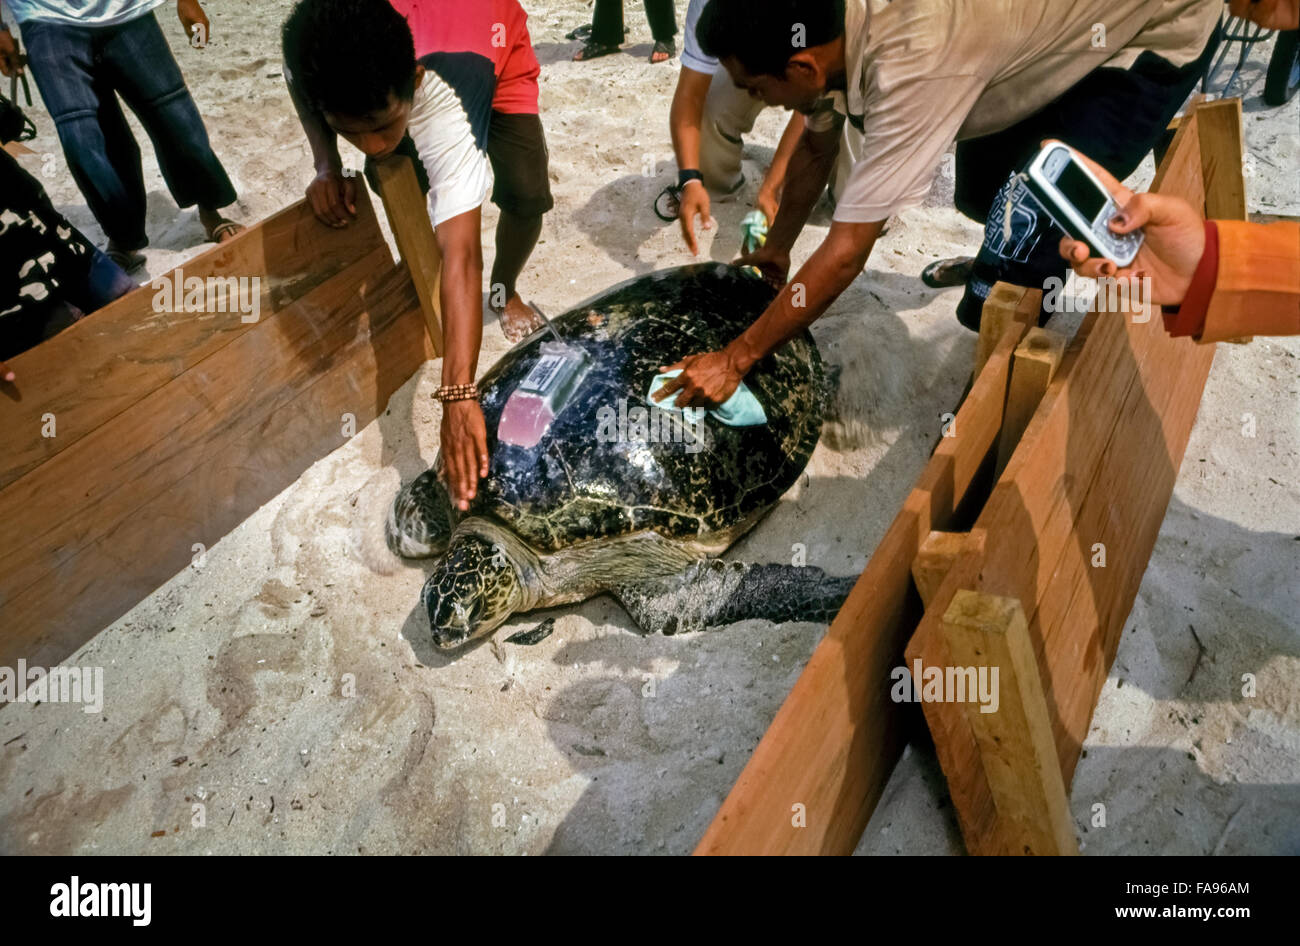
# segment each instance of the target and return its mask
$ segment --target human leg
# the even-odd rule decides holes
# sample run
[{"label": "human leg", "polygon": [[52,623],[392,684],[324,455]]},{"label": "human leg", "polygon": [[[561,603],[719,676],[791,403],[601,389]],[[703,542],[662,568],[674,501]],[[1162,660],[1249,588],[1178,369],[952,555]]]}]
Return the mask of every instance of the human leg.
[{"label": "human leg", "polygon": [[210,236],[225,220],[215,211],[234,202],[238,196],[211,144],[207,130],[153,13],[111,28],[100,55],[111,80],[141,121],[153,143],[163,177],[178,206],[185,208],[197,204]]}]

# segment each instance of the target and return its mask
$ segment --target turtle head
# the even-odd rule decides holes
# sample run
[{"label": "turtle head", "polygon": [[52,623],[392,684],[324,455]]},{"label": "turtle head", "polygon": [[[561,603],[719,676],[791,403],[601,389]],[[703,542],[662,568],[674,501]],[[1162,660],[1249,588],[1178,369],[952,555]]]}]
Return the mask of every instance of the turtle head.
[{"label": "turtle head", "polygon": [[478,535],[468,534],[456,538],[426,582],[421,599],[429,617],[434,644],[442,650],[450,650],[490,633],[502,624],[516,609],[522,598],[517,570],[502,547]]}]

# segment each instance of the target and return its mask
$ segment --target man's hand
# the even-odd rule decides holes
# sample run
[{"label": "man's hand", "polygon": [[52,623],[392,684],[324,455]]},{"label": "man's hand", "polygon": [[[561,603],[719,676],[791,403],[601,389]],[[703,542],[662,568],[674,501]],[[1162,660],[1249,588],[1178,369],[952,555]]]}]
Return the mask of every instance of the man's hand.
[{"label": "man's hand", "polygon": [[735,265],[757,267],[765,280],[775,288],[780,289],[786,284],[791,263],[789,253],[773,248],[769,240],[768,244],[751,253],[742,255],[734,261]]},{"label": "man's hand", "polygon": [[[187,42],[196,48],[201,48],[207,44],[211,37],[209,20],[197,0],[177,0],[177,13],[184,30]],[[199,43],[195,43],[196,27],[199,28]]]},{"label": "man's hand", "polygon": [[0,29],[0,73],[7,77],[13,77],[22,73],[22,63],[20,51],[17,42],[9,31]]},{"label": "man's hand", "polygon": [[339,169],[328,168],[320,171],[309,185],[306,192],[307,199],[316,217],[324,224],[337,228],[345,227],[356,216],[356,185],[355,178],[344,176]]},{"label": "man's hand", "polygon": [[1090,247],[1067,236],[1060,241],[1059,252],[1071,265],[1076,273],[1089,278],[1147,276],[1151,279],[1151,302],[1161,305],[1179,305],[1184,298],[1205,249],[1204,220],[1190,204],[1178,198],[1150,193],[1134,195],[1103,168],[1076,151],[1078,155],[1102,182],[1122,209],[1109,223],[1110,229],[1117,234],[1126,234],[1142,227],[1145,239],[1132,266],[1121,269],[1111,260],[1090,257]]},{"label": "man's hand", "polygon": [[1232,15],[1250,20],[1266,29],[1277,30],[1294,30],[1300,27],[1300,0],[1230,0],[1230,11]]},{"label": "man's hand", "polygon": [[453,503],[459,510],[465,511],[476,494],[476,487],[479,479],[487,476],[489,464],[484,416],[477,400],[445,401],[440,442],[446,480]]},{"label": "man's hand", "polygon": [[700,180],[688,181],[680,196],[678,218],[686,243],[692,254],[698,256],[698,243],[695,231],[695,217],[700,216],[702,230],[712,229],[713,221],[710,215],[711,204],[707,189]]},{"label": "man's hand", "polygon": [[664,401],[669,395],[678,392],[673,404],[678,407],[713,407],[723,403],[736,391],[747,370],[729,350],[724,350],[688,356],[675,364],[659,368],[660,374],[680,368],[682,372],[675,377],[668,379],[654,395],[654,401]]},{"label": "man's hand", "polygon": [[780,185],[783,181],[771,187],[766,179],[756,195],[756,204],[766,217],[769,228],[773,225],[776,219],[780,204]]}]

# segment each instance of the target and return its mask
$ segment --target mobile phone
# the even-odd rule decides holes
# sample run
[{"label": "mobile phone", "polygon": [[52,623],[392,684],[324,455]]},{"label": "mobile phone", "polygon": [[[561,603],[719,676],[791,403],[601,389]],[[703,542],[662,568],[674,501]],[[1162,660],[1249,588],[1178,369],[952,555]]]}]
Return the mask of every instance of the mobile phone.
[{"label": "mobile phone", "polygon": [[1058,226],[1072,237],[1087,244],[1094,254],[1111,260],[1122,268],[1132,264],[1143,241],[1142,231],[1136,230],[1127,234],[1115,234],[1109,228],[1108,223],[1121,209],[1095,174],[1067,147],[1057,142],[1044,147],[1030,164],[1026,173],[1028,190]]}]

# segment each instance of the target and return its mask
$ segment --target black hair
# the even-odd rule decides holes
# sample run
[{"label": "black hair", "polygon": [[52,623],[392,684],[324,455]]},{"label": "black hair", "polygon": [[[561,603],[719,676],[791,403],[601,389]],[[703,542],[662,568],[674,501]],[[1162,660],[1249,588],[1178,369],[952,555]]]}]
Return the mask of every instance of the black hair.
[{"label": "black hair", "polygon": [[783,76],[789,61],[800,49],[828,44],[844,34],[845,0],[709,0],[698,21],[696,35],[704,54],[718,59],[735,58],[750,74]]},{"label": "black hair", "polygon": [[390,93],[405,102],[414,97],[416,61],[413,36],[405,18],[386,0],[302,0],[294,7],[282,29],[284,58],[296,90],[314,109],[357,118],[387,108]]}]

